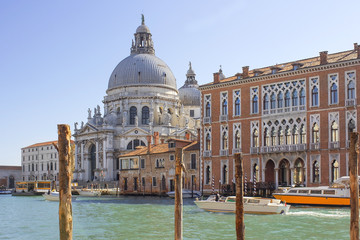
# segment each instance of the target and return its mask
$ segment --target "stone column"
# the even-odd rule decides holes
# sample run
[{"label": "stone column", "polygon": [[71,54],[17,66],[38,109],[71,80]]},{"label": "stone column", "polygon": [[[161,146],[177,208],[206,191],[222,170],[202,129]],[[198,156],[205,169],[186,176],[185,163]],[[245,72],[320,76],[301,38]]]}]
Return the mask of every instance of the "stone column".
[{"label": "stone column", "polygon": [[279,168],[278,168],[273,169],[275,170],[275,187],[277,190],[279,185],[278,184],[279,179],[278,181],[279,177]]},{"label": "stone column", "polygon": [[290,174],[291,172],[290,176],[291,174],[290,179],[290,184],[291,186],[294,185],[294,174],[295,168],[290,168]]}]

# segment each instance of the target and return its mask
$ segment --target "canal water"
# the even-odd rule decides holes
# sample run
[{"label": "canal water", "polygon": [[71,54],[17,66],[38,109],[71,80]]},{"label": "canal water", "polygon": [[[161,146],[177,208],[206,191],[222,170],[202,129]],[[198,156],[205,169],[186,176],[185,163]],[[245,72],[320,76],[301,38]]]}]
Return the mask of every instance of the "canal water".
[{"label": "canal water", "polygon": [[[79,197],[73,203],[73,240],[90,239],[157,239],[174,239],[174,200],[169,198],[149,197],[105,197],[91,198]],[[246,239],[345,239],[349,239],[350,208],[331,208],[291,207],[288,215],[245,215],[245,235]],[[37,239],[59,239],[58,215],[59,203],[46,201],[40,196],[34,197],[16,197],[3,194],[0,198],[0,221],[1,225],[0,232],[0,239],[24,239],[28,240]],[[185,199],[183,214],[183,239],[236,239],[235,224],[235,214],[211,213],[198,209],[192,200]]]}]

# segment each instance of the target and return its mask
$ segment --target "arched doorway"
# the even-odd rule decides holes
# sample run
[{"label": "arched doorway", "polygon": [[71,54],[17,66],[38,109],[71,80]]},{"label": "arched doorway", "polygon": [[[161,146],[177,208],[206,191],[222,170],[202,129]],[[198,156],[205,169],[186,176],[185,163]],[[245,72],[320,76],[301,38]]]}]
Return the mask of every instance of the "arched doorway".
[{"label": "arched doorway", "polygon": [[95,176],[95,172],[94,171],[96,168],[96,147],[93,143],[93,145],[91,145],[90,150],[90,180],[93,181]]},{"label": "arched doorway", "polygon": [[286,159],[284,159],[280,161],[279,168],[279,186],[289,186],[291,182],[290,179],[290,165],[288,160]]},{"label": "arched doorway", "polygon": [[295,161],[294,174],[294,183],[297,187],[298,186],[304,185],[305,177],[304,167],[304,163],[302,159],[300,158],[299,158]]},{"label": "arched doorway", "polygon": [[15,180],[13,176],[10,176],[9,179],[9,184],[8,188],[15,188]]},{"label": "arched doorway", "polygon": [[265,182],[269,184],[274,184],[275,182],[275,173],[274,168],[275,170],[275,165],[273,161],[272,160],[268,160],[265,166]]}]

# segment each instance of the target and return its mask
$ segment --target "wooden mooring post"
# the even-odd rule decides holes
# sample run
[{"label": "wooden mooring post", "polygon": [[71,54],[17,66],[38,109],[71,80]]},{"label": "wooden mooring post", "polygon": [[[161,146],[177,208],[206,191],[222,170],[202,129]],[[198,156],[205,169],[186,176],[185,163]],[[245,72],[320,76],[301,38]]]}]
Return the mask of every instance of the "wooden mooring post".
[{"label": "wooden mooring post", "polygon": [[71,136],[70,125],[60,124],[58,126],[58,142],[59,164],[59,193],[60,197],[59,206],[59,222],[60,236],[60,240],[71,240],[72,238],[73,223],[72,216],[71,186],[72,171],[71,166]]},{"label": "wooden mooring post", "polygon": [[244,240],[245,238],[245,231],[244,216],[243,195],[243,163],[242,154],[240,153],[236,153],[235,156],[235,168],[236,188],[236,234],[237,240]]},{"label": "wooden mooring post", "polygon": [[183,238],[183,208],[182,187],[182,182],[183,160],[183,149],[181,148],[176,148],[175,151],[175,160],[176,158],[175,165],[175,240],[182,240]]},{"label": "wooden mooring post", "polygon": [[358,133],[356,132],[351,132],[350,138],[349,161],[350,183],[350,204],[351,208],[350,221],[350,239],[353,240],[359,240],[359,196],[358,173],[358,162],[357,149]]}]

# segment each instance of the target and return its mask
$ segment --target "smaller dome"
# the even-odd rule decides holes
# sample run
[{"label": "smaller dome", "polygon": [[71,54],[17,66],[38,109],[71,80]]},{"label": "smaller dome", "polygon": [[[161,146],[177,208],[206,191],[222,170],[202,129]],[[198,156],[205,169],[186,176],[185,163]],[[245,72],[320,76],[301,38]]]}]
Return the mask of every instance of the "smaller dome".
[{"label": "smaller dome", "polygon": [[200,106],[200,90],[199,90],[195,87],[181,87],[179,90],[179,97],[181,101],[181,103],[185,106]]},{"label": "smaller dome", "polygon": [[144,24],[140,25],[136,30],[136,33],[150,33],[150,31],[148,27]]}]

